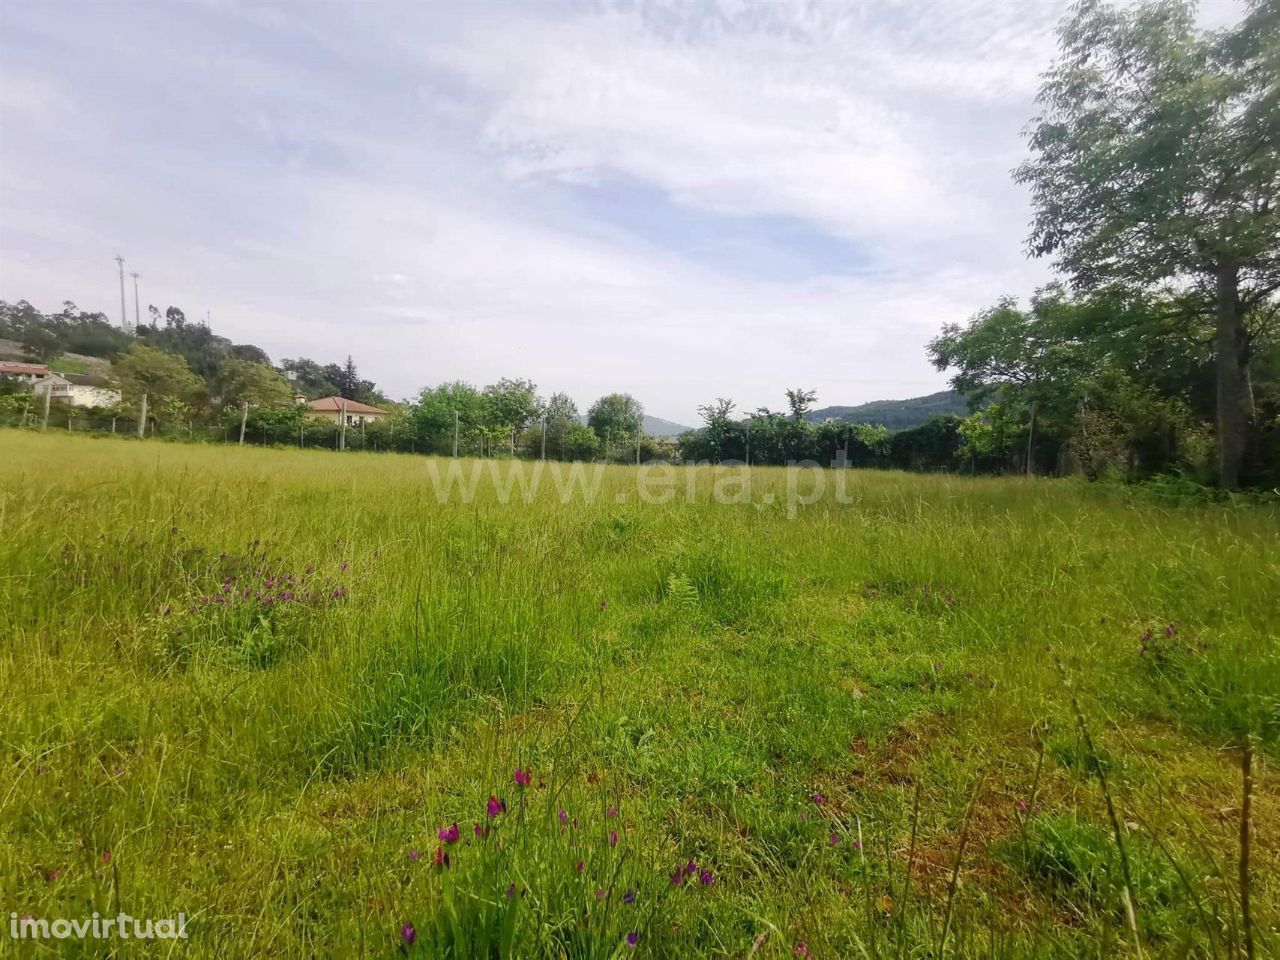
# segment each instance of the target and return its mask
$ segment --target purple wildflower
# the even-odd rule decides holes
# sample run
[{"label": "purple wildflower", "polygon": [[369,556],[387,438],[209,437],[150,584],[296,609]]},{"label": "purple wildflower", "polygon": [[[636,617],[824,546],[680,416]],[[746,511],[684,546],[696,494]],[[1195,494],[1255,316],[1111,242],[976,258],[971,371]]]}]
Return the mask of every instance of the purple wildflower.
[{"label": "purple wildflower", "polygon": [[681,867],[677,867],[675,871],[671,874],[670,879],[671,885],[676,886],[681,886],[684,881],[684,872]]},{"label": "purple wildflower", "polygon": [[629,948],[634,949],[638,941],[638,935],[636,931],[630,931],[626,936],[626,943]]},{"label": "purple wildflower", "polygon": [[609,843],[611,847],[616,847],[618,842],[618,834],[616,830],[611,830],[609,836]]},{"label": "purple wildflower", "polygon": [[455,843],[460,837],[460,831],[457,823],[453,822],[449,827],[443,827],[438,830],[438,835],[439,839],[446,843]]},{"label": "purple wildflower", "polygon": [[408,853],[408,859],[412,862],[416,862],[420,860],[421,856],[421,852],[416,849],[410,849]]},{"label": "purple wildflower", "polygon": [[603,888],[597,888],[595,892],[595,898],[598,900],[604,900],[606,893]]},{"label": "purple wildflower", "polygon": [[516,886],[514,883],[510,883],[505,893],[507,899],[510,900],[514,898],[516,893]]},{"label": "purple wildflower", "polygon": [[401,937],[403,942],[406,947],[411,947],[414,943],[416,939],[416,931],[412,923],[405,923],[401,929]]},{"label": "purple wildflower", "polygon": [[581,874],[585,871],[585,865],[584,861],[580,860],[577,863],[576,868],[577,872]]},{"label": "purple wildflower", "polygon": [[692,858],[684,865],[684,871],[686,875],[691,876],[698,871],[698,865]]},{"label": "purple wildflower", "polygon": [[833,846],[838,845],[841,841],[840,837],[837,833],[833,832],[829,835],[828,840],[829,844]]},{"label": "purple wildflower", "polygon": [[531,771],[528,769],[522,769],[518,767],[514,770],[513,781],[518,785],[522,787],[526,787],[530,785],[531,781]]},{"label": "purple wildflower", "polygon": [[715,879],[711,870],[704,869],[699,872],[699,880],[702,885],[710,885],[714,883]]},{"label": "purple wildflower", "polygon": [[569,818],[566,809],[560,808],[557,814],[559,820],[561,824],[566,824]]},{"label": "purple wildflower", "polygon": [[477,838],[484,838],[488,833],[488,827],[483,824],[478,822],[474,826],[473,830],[474,834]]},{"label": "purple wildflower", "polygon": [[616,818],[618,814],[618,809],[614,806],[609,806],[606,811],[607,817],[612,818]]},{"label": "purple wildflower", "polygon": [[636,896],[636,891],[632,890],[628,890],[624,894],[622,899],[624,904],[629,905],[635,904]]},{"label": "purple wildflower", "polygon": [[435,865],[440,868],[447,869],[450,865],[450,858],[442,846],[438,846],[435,856]]},{"label": "purple wildflower", "polygon": [[506,807],[505,800],[498,799],[495,795],[491,794],[488,799],[487,806],[487,814],[490,818],[494,818],[506,812]]}]

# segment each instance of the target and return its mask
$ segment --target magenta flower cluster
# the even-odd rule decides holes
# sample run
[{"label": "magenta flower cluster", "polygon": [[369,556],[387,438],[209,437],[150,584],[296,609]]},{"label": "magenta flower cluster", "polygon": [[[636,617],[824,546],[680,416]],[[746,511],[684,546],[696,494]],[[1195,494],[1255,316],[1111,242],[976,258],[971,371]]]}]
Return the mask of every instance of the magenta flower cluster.
[{"label": "magenta flower cluster", "polygon": [[[436,829],[438,843],[434,858],[436,869],[445,870],[451,867],[450,848],[461,840],[462,831],[457,822],[453,821]],[[674,885],[683,885],[687,879],[690,884],[713,885],[716,881],[713,871],[691,859],[677,867],[671,879]],[[485,819],[474,823],[473,832],[477,838],[487,837],[490,829],[488,822],[505,815],[508,809],[506,799],[490,793],[485,804]],[[407,922],[400,927],[401,947],[407,951],[415,945],[417,934],[413,923]],[[513,772],[512,781],[518,788],[529,788],[533,781],[532,769],[518,766]],[[622,904],[629,907],[636,904],[638,895],[636,889],[625,889],[621,897]],[[628,949],[634,949],[639,941],[639,933],[633,929],[624,936],[623,943]],[[609,847],[616,847],[619,842],[619,833],[615,827],[608,831]],[[559,807],[556,816],[562,825],[568,824],[571,818],[567,810]],[[417,848],[408,850],[408,861],[417,863],[423,855]],[[609,805],[606,810],[606,819],[618,819],[619,813],[617,806]],[[575,873],[585,874],[588,866],[583,859],[576,859]],[[511,882],[506,889],[506,899],[514,899],[517,894],[516,884]],[[597,900],[607,899],[610,891],[597,887],[594,894]],[[572,825],[577,827],[577,818],[572,818]]]}]

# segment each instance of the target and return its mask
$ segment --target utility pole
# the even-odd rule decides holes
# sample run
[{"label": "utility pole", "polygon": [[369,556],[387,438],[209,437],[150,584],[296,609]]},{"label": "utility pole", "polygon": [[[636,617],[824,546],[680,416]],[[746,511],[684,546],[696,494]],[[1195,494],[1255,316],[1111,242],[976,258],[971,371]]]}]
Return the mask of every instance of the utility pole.
[{"label": "utility pole", "polygon": [[748,468],[750,465],[750,418],[748,418],[745,427],[746,434],[745,447],[745,464]]},{"label": "utility pole", "polygon": [[140,315],[139,296],[138,281],[141,275],[136,272],[131,272],[130,276],[133,278],[135,295],[135,322],[134,326],[135,332],[140,323]]},{"label": "utility pole", "polygon": [[345,398],[341,401],[340,408],[340,420],[339,449],[345,452],[345,440],[347,413],[347,403]]},{"label": "utility pole", "polygon": [[636,442],[636,465],[639,466],[641,458],[641,443],[643,435],[642,432],[638,432]]},{"label": "utility pole", "polygon": [[145,435],[145,431],[147,414],[147,404],[148,396],[144,392],[141,397],[137,430],[137,435],[139,439],[143,439]]},{"label": "utility pole", "polygon": [[50,408],[52,386],[49,382],[43,384],[44,389],[43,404],[43,409],[42,430],[47,430]]},{"label": "utility pole", "polygon": [[547,422],[545,416],[542,422],[541,447],[541,458],[544,462],[546,459],[546,444]]},{"label": "utility pole", "polygon": [[248,400],[242,401],[241,416],[241,420],[239,434],[239,445],[242,446],[244,445],[245,434],[247,421],[248,405]]},{"label": "utility pole", "polygon": [[121,255],[117,254],[115,259],[118,265],[119,271],[121,308],[121,328],[127,332],[129,328],[127,321],[125,288],[124,273],[123,268],[125,261]]},{"label": "utility pole", "polygon": [[453,437],[452,456],[457,459],[458,453],[459,414],[458,410],[455,409],[454,414],[454,428]]}]

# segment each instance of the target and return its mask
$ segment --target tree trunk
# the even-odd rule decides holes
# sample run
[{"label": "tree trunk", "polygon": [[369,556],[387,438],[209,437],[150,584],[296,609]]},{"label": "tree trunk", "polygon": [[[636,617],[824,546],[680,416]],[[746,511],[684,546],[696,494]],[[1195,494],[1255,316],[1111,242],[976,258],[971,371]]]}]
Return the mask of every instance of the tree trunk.
[{"label": "tree trunk", "polygon": [[1030,409],[1030,417],[1026,456],[1026,475],[1030,476],[1034,475],[1034,443],[1037,414],[1037,402],[1033,399]]},{"label": "tree trunk", "polygon": [[1238,268],[1233,265],[1222,265],[1217,273],[1215,341],[1217,388],[1216,398],[1217,410],[1219,482],[1222,487],[1230,489],[1238,486],[1247,428],[1244,368],[1247,342],[1238,296]]}]

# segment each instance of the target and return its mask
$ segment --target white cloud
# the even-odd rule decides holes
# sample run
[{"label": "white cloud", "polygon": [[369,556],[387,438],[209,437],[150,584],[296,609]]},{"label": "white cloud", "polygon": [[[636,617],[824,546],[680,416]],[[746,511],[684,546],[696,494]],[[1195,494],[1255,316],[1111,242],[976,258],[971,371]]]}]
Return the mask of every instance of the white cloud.
[{"label": "white cloud", "polygon": [[[609,389],[631,390],[656,414],[689,422],[699,402],[730,395],[744,407],[780,403],[784,386],[813,385],[827,404],[923,393],[943,384],[924,358],[924,344],[943,322],[962,318],[1006,293],[1029,293],[1048,270],[1022,256],[1027,198],[1008,181],[1063,0],[1000,4],[938,0],[612,3],[279,5],[273,10],[236,2],[110,9],[88,0],[81,9],[28,5],[9,12],[0,40],[0,296],[54,306],[66,297],[113,314],[118,308],[114,255],[119,249],[142,274],[143,301],[211,311],[217,332],[263,345],[274,356],[353,357],[394,396],[456,376],[483,383],[504,375],[532,376],[546,391],[565,389],[583,404]],[[647,230],[571,202],[592,189],[599,204],[618,175],[724,234],[725,257],[752,247],[761,219],[779,216],[799,225],[796,257],[827,233],[858,258],[846,268],[821,257],[806,275],[723,266],[651,223]]]},{"label": "white cloud", "polygon": [[[906,16],[906,27],[868,20],[865,7],[833,7],[822,17],[808,7],[778,8],[762,25],[749,14],[712,27],[700,17],[695,35],[637,11],[596,13],[562,21],[510,17],[472,24],[460,35],[429,49],[432,61],[456,71],[485,92],[493,106],[484,129],[491,144],[503,153],[505,171],[514,178],[586,179],[612,170],[660,186],[679,201],[719,212],[793,215],[859,241],[900,242],[936,228],[966,234],[984,213],[985,199],[956,178],[950,161],[972,155],[1016,156],[1017,126],[999,131],[1005,141],[994,146],[946,124],[948,113],[964,108],[988,111],[1014,106],[1025,117],[1036,79],[1025,53],[1045,46],[1045,5],[1019,28],[1007,12],[996,20],[972,7],[973,19],[957,17],[950,6],[923,4],[884,9],[885,17]],[[950,26],[966,25],[942,44],[919,45],[918,26],[945,12]],[[1007,169],[990,170],[992,180],[1007,187]]]}]

